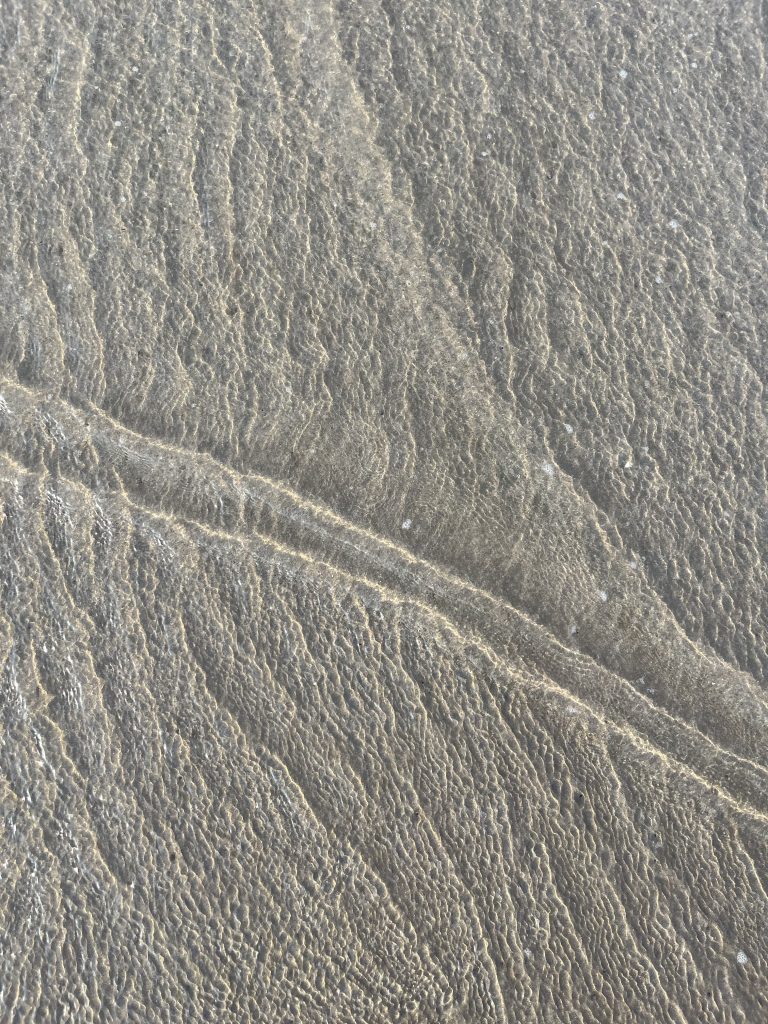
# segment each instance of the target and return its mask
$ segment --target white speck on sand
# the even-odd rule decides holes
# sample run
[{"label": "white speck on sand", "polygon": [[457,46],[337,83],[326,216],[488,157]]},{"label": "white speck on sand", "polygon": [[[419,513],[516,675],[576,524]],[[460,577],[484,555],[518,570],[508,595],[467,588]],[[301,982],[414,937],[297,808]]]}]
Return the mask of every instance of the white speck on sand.
[{"label": "white speck on sand", "polygon": [[604,590],[600,590],[598,593],[600,600],[605,604],[608,600],[608,593]]},{"label": "white speck on sand", "polygon": [[655,281],[657,284],[661,284],[662,282],[662,278],[660,275],[656,275],[655,280]]},{"label": "white speck on sand", "polygon": [[566,433],[570,435],[573,434],[574,429],[572,425],[568,423],[565,423],[564,426]]},{"label": "white speck on sand", "polygon": [[401,525],[401,529],[406,531],[411,529],[412,525],[412,521],[409,517],[403,521]]},{"label": "white speck on sand", "polygon": [[596,117],[595,111],[591,111],[588,113],[588,117],[590,121],[594,121]]},{"label": "white speck on sand", "polygon": [[628,73],[626,69],[622,68],[619,71],[619,75],[622,80],[626,79],[628,77]]},{"label": "white speck on sand", "polygon": [[621,192],[618,192],[616,196],[617,200],[622,201],[626,201],[626,197],[627,198],[625,194]]},{"label": "white speck on sand", "polygon": [[570,636],[574,636],[577,634],[578,630],[577,626],[573,623],[569,628],[569,634]]},{"label": "white speck on sand", "polygon": [[551,477],[554,476],[554,467],[550,462],[545,462],[542,466],[542,470],[546,475]]},{"label": "white speck on sand", "polygon": [[698,64],[696,61],[692,61],[690,66],[692,69],[696,69],[698,68]]},{"label": "white speck on sand", "polygon": [[114,127],[118,128],[122,127],[123,122],[121,121],[123,120],[116,120],[114,123]]},{"label": "white speck on sand", "polygon": [[746,953],[740,950],[736,955],[736,960],[739,965],[744,966],[748,961],[748,957]]},{"label": "white speck on sand", "polygon": [[668,225],[672,230],[677,231],[680,226],[679,221],[673,218],[669,220]]}]

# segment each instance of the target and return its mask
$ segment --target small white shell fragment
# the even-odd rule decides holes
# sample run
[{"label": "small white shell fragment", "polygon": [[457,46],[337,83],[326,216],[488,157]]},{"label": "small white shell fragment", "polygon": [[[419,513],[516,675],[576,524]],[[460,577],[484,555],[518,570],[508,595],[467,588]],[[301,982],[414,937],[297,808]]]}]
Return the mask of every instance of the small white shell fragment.
[{"label": "small white shell fragment", "polygon": [[742,966],[746,965],[748,961],[748,957],[745,952],[740,950],[736,955],[736,960],[738,964]]},{"label": "small white shell fragment", "polygon": [[412,524],[412,520],[410,518],[406,518],[401,525],[401,529],[406,531],[411,529]]}]

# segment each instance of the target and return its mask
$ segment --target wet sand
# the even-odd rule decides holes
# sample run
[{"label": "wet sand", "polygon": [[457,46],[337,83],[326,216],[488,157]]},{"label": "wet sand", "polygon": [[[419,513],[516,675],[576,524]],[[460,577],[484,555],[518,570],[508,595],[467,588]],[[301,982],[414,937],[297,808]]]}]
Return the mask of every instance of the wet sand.
[{"label": "wet sand", "polygon": [[23,1],[3,5],[0,42],[0,1022],[552,1022],[756,1024],[768,1018],[768,575],[766,567],[768,256],[767,12],[760,3],[417,2],[106,4]]}]

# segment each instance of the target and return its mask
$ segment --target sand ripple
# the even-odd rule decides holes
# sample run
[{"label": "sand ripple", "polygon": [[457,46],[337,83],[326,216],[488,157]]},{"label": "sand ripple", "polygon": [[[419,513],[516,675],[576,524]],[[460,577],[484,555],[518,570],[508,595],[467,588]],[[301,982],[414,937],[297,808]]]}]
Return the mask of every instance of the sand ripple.
[{"label": "sand ripple", "polygon": [[0,588],[0,1021],[435,1021],[756,1022],[768,1017],[768,761],[765,358],[767,253],[765,27],[758,4],[623,4],[274,3],[92,4],[6,3],[0,25]]}]

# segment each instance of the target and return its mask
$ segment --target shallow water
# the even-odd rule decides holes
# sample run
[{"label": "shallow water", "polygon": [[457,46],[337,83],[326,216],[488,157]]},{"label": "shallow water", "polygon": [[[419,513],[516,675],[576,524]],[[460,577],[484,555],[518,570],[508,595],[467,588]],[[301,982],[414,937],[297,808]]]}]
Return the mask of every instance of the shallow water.
[{"label": "shallow water", "polygon": [[0,20],[0,223],[5,244],[0,269],[0,1021],[28,1021],[759,1021],[768,1016],[768,762],[765,353],[768,210],[765,13],[759,3],[418,3],[38,3],[4,3]]}]

